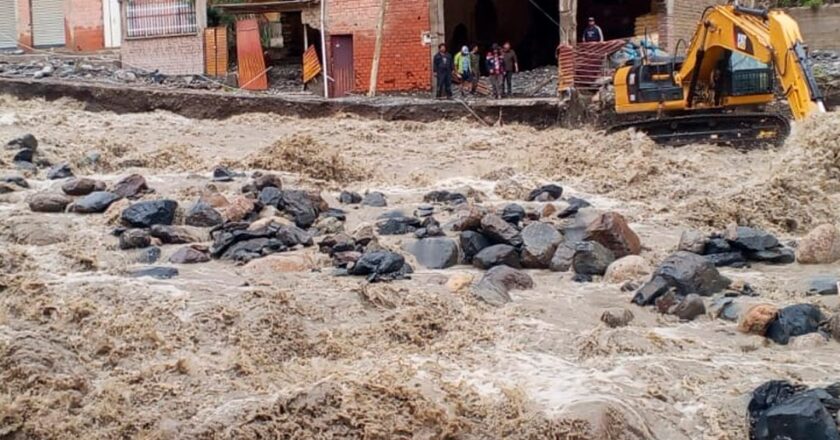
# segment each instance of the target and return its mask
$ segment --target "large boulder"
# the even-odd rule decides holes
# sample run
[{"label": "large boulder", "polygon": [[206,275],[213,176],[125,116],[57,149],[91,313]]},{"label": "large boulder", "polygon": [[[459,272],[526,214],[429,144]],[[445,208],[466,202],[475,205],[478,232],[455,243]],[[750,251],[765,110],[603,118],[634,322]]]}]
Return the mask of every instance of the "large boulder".
[{"label": "large boulder", "polygon": [[789,341],[791,337],[800,336],[818,331],[820,323],[825,319],[820,309],[813,305],[809,304],[796,304],[781,309],[776,320],[771,323],[767,329],[765,336],[770,339],[779,344],[786,345]]},{"label": "large boulder", "polygon": [[383,207],[387,206],[387,199],[383,193],[374,191],[366,193],[362,199],[361,204],[366,206],[377,207]]},{"label": "large boulder", "polygon": [[509,293],[512,290],[522,290],[534,288],[534,282],[528,274],[522,271],[506,266],[495,266],[486,272],[479,282],[473,287],[472,292],[475,297],[493,306],[500,306],[512,300]]},{"label": "large boulder", "polygon": [[790,264],[795,262],[795,254],[793,250],[789,248],[781,246],[777,246],[772,248],[759,251],[751,252],[747,253],[747,257],[749,260],[761,262],[769,264]]},{"label": "large boulder", "polygon": [[823,224],[816,227],[800,240],[796,252],[796,260],[802,264],[829,264],[834,262],[840,260],[840,230],[834,224]]},{"label": "large boulder", "polygon": [[706,313],[705,305],[703,299],[699,295],[693,294],[689,294],[682,299],[682,300],[669,310],[669,313],[674,315],[685,321],[690,321]]},{"label": "large boulder", "polygon": [[502,211],[501,216],[505,221],[514,225],[518,225],[524,219],[526,215],[526,211],[521,205],[514,203],[510,203],[504,207]]},{"label": "large boulder", "polygon": [[149,247],[151,244],[151,237],[148,231],[143,229],[129,229],[120,234],[119,245],[120,249],[124,250]]},{"label": "large boulder", "polygon": [[62,191],[66,194],[72,196],[84,196],[96,191],[104,191],[106,187],[104,182],[88,178],[74,178],[69,180],[62,185]]},{"label": "large boulder", "polygon": [[628,225],[624,217],[615,212],[608,212],[600,215],[591,223],[587,227],[585,240],[598,242],[611,251],[617,259],[628,255],[638,255],[641,251],[641,245],[639,237],[636,234]]},{"label": "large boulder", "polygon": [[259,192],[258,199],[262,205],[267,206],[276,207],[280,205],[282,199],[283,193],[278,187],[269,186],[264,188]]},{"label": "large boulder", "polygon": [[628,255],[613,262],[607,269],[604,275],[604,281],[610,283],[619,284],[631,281],[637,281],[648,277],[652,271],[650,264],[642,257],[637,255]]},{"label": "large boulder", "polygon": [[475,231],[468,230],[466,231],[462,231],[459,236],[460,246],[463,253],[465,262],[472,262],[475,255],[492,244],[489,240],[480,233]]},{"label": "large boulder", "polygon": [[738,330],[743,333],[752,334],[763,336],[765,335],[769,326],[777,319],[779,312],[779,308],[771,304],[756,304],[748,309],[742,316],[738,325]]},{"label": "large boulder", "polygon": [[282,180],[279,175],[271,173],[266,173],[255,177],[253,180],[253,184],[256,190],[260,191],[268,187],[273,187],[279,189],[283,189]]},{"label": "large boulder", "polygon": [[48,213],[64,212],[66,208],[73,200],[68,197],[59,193],[42,192],[34,194],[27,199],[27,202],[31,211],[36,212],[50,212]]},{"label": "large boulder", "polygon": [[122,222],[128,226],[140,228],[148,228],[156,224],[167,225],[171,225],[175,217],[176,210],[178,205],[176,201],[167,199],[159,199],[161,200],[144,201],[138,202],[130,206],[122,212],[121,217]]},{"label": "large boulder", "polygon": [[474,266],[480,269],[487,269],[499,265],[505,265],[518,268],[520,264],[519,256],[515,248],[509,245],[503,244],[498,244],[484,248],[474,256],[472,261]]},{"label": "large boulder", "polygon": [[78,199],[70,206],[69,211],[82,214],[100,213],[104,212],[121,197],[116,194],[106,191],[96,191]]},{"label": "large boulder", "polygon": [[585,275],[604,275],[608,267],[615,259],[613,253],[600,243],[592,241],[579,242],[575,246],[575,252],[572,261],[572,266],[576,274]]},{"label": "large boulder", "polygon": [[281,200],[278,207],[291,216],[298,227],[306,229],[313,225],[317,219],[321,211],[318,201],[314,200],[307,191],[297,190],[283,190]]},{"label": "large boulder", "polygon": [[534,222],[525,227],[521,233],[523,243],[521,256],[522,266],[529,268],[548,268],[556,250],[558,245],[562,242],[563,238],[561,234],[550,224],[539,222]]},{"label": "large boulder", "polygon": [[586,208],[592,206],[589,202],[583,199],[576,197],[571,197],[567,200],[568,206],[558,213],[558,218],[566,218],[571,217],[577,214],[581,209]]},{"label": "large boulder", "polygon": [[170,256],[169,261],[174,264],[192,264],[208,262],[211,258],[206,249],[198,246],[184,246]]},{"label": "large boulder", "polygon": [[707,236],[700,231],[691,229],[683,230],[677,250],[690,252],[703,255],[706,244],[709,240]]},{"label": "large boulder", "polygon": [[339,203],[344,204],[357,204],[361,203],[363,199],[361,195],[355,192],[346,191],[342,191],[339,196]]},{"label": "large boulder", "polygon": [[403,256],[394,252],[384,251],[365,252],[352,267],[348,269],[348,275],[367,276],[370,281],[384,281],[405,278],[408,274],[412,272],[412,268],[406,263]]},{"label": "large boulder", "polygon": [[13,139],[8,142],[6,146],[7,149],[18,149],[34,151],[37,150],[38,144],[37,138],[33,135],[29,133],[23,135]]},{"label": "large boulder", "polygon": [[59,164],[55,165],[48,169],[46,177],[50,180],[54,180],[66,178],[75,176],[69,164],[69,163],[64,162]]},{"label": "large boulder", "polygon": [[121,197],[128,198],[137,198],[150,190],[145,179],[142,175],[136,174],[131,174],[119,180],[112,186],[111,191]]},{"label": "large boulder", "polygon": [[562,196],[563,190],[561,186],[554,184],[546,184],[535,189],[530,192],[527,198],[528,201],[539,201],[544,202],[557,200]]},{"label": "large boulder", "polygon": [[454,214],[455,219],[452,225],[453,230],[457,231],[478,230],[481,226],[482,218],[487,214],[485,209],[483,207],[475,205],[467,205],[461,204]]},{"label": "large boulder", "polygon": [[225,223],[221,213],[204,201],[200,200],[190,207],[185,216],[185,224],[190,226],[201,227],[213,227]]},{"label": "large boulder", "polygon": [[806,294],[811,295],[838,295],[838,277],[834,275],[817,275],[811,277],[808,282]]},{"label": "large boulder", "polygon": [[708,296],[721,291],[730,285],[730,280],[720,274],[714,265],[701,255],[683,251],[678,251],[665,259],[655,271],[651,280],[639,289],[634,297],[633,302],[639,305],[648,305],[653,304],[655,300],[669,289],[673,287],[678,295],[683,296],[693,293],[703,296]]},{"label": "large boulder", "polygon": [[494,214],[486,214],[481,220],[481,229],[482,233],[495,243],[506,244],[511,246],[518,247],[522,245],[522,237],[519,231],[512,225],[499,216]]},{"label": "large boulder", "polygon": [[411,252],[417,258],[418,263],[430,269],[441,269],[451,267],[458,263],[459,257],[459,252],[458,247],[455,241],[451,239],[443,237],[432,237],[419,240],[411,246]]},{"label": "large boulder", "polygon": [[421,220],[415,217],[399,215],[389,216],[376,222],[377,232],[381,235],[400,235],[414,233],[417,229],[421,227]]},{"label": "large boulder", "polygon": [[779,246],[778,239],[765,231],[749,227],[731,225],[725,232],[724,237],[733,247],[746,252],[755,252],[767,250]]},{"label": "large boulder", "polygon": [[792,384],[786,381],[776,380],[764,383],[754,390],[747,408],[749,418],[750,440],[840,440],[840,434],[835,417],[839,403],[836,385],[825,388],[808,389],[804,386]]},{"label": "large boulder", "polygon": [[151,236],[157,238],[164,244],[184,244],[204,241],[208,238],[200,236],[200,235],[187,227],[179,226],[156,224],[151,227]]},{"label": "large boulder", "polygon": [[224,219],[230,222],[238,222],[250,219],[256,208],[256,204],[254,200],[248,197],[240,195],[236,197],[223,208],[221,212]]},{"label": "large boulder", "polygon": [[556,272],[565,272],[571,269],[575,252],[575,246],[567,241],[559,245],[558,246],[550,262],[549,267],[550,270]]}]

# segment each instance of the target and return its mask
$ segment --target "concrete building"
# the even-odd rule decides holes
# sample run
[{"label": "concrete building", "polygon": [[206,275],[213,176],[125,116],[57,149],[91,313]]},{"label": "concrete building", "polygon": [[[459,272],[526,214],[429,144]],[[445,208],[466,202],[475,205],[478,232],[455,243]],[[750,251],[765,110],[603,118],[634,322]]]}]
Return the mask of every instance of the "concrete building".
[{"label": "concrete building", "polygon": [[0,49],[18,48],[28,50],[46,48],[64,48],[68,50],[86,52],[99,50],[108,47],[118,47],[120,43],[120,36],[119,0],[2,0],[0,4]]}]

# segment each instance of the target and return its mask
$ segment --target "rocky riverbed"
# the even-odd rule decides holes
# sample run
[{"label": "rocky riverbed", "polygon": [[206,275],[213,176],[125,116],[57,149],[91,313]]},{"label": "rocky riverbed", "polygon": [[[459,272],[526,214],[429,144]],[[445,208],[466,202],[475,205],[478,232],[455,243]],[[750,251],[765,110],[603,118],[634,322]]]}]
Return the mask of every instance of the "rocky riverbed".
[{"label": "rocky riverbed", "polygon": [[368,120],[349,116],[308,120],[253,114],[218,121],[192,120],[164,112],[119,115],[87,112],[75,101],[22,101],[0,96],[0,261],[0,433],[7,438],[219,438],[268,437],[396,438],[743,439],[766,428],[778,435],[787,414],[810,404],[809,425],[828,430],[840,370],[836,360],[837,282],[840,234],[831,223],[837,218],[840,116],[833,112],[796,125],[785,147],[744,151],[706,145],[662,149],[634,132],[609,136],[589,130],[480,127],[467,120],[430,124]]}]

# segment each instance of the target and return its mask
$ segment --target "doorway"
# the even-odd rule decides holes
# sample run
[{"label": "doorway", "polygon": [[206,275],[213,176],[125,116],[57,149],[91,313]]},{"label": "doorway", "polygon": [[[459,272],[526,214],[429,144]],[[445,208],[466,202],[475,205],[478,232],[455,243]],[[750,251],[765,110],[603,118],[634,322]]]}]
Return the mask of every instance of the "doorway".
[{"label": "doorway", "polygon": [[32,0],[32,21],[33,43],[34,47],[53,47],[65,45],[65,27],[64,6],[62,0]]},{"label": "doorway", "polygon": [[111,48],[120,47],[121,43],[121,27],[120,4],[120,0],[102,0],[103,12],[104,36],[105,48]]},{"label": "doorway", "polygon": [[595,18],[597,25],[602,29],[605,40],[625,38],[657,32],[655,16],[652,12],[652,4],[650,0],[645,1],[631,0],[591,0],[587,1],[578,1],[577,8],[577,39],[581,42],[583,30],[586,26],[589,17]]},{"label": "doorway", "polygon": [[353,35],[330,35],[331,63],[331,75],[333,80],[331,84],[331,97],[342,97],[351,94],[355,86],[355,79],[353,63]]}]

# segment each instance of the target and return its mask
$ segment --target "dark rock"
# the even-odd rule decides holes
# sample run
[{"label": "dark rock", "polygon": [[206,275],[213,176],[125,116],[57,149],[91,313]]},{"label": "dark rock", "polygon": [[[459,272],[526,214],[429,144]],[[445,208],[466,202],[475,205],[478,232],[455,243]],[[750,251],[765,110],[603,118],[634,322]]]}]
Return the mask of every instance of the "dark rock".
[{"label": "dark rock", "polygon": [[690,252],[678,251],[665,259],[655,271],[651,280],[637,292],[633,302],[639,305],[647,305],[652,304],[658,296],[662,294],[670,287],[674,287],[678,296],[684,296],[693,293],[703,296],[707,296],[721,291],[730,285],[730,280],[722,276],[711,262],[704,257]]},{"label": "dark rock", "polygon": [[28,199],[27,202],[31,211],[36,212],[46,212],[51,213],[64,212],[66,208],[73,200],[63,194],[57,193],[42,192],[31,195]]},{"label": "dark rock", "polygon": [[169,259],[170,262],[176,264],[191,264],[202,263],[210,261],[210,256],[206,251],[201,248],[192,246],[184,246],[171,255]]},{"label": "dark rock", "polygon": [[459,252],[458,247],[454,240],[442,237],[434,237],[421,239],[414,243],[411,249],[412,254],[416,257],[418,263],[430,269],[443,269],[453,266],[458,263],[459,257]]},{"label": "dark rock", "polygon": [[565,272],[571,269],[575,252],[574,244],[567,242],[559,244],[549,264],[549,270],[556,272]]},{"label": "dark rock", "polygon": [[312,236],[302,229],[292,226],[282,226],[271,224],[259,230],[254,231],[248,230],[249,224],[241,221],[241,223],[227,223],[211,232],[211,236],[214,241],[209,250],[212,257],[216,258],[233,260],[239,262],[245,262],[270,254],[283,251],[298,245],[309,246],[313,243]]},{"label": "dark rock", "polygon": [[363,198],[361,202],[362,205],[370,206],[375,207],[383,207],[387,206],[387,201],[384,194],[380,192],[368,192]]},{"label": "dark rock", "polygon": [[204,241],[199,237],[198,237],[187,228],[179,226],[156,224],[151,227],[151,236],[159,239],[164,244],[183,244]]},{"label": "dark rock", "polygon": [[747,260],[741,252],[737,251],[736,252],[718,253],[708,254],[703,257],[717,267],[724,267],[728,266],[735,267],[743,267],[747,265]]},{"label": "dark rock", "polygon": [[424,218],[421,222],[420,228],[415,231],[415,236],[419,239],[431,237],[441,237],[446,235],[441,228],[440,223],[433,217],[429,216]]},{"label": "dark rock", "polygon": [[104,182],[86,178],[75,178],[69,180],[62,185],[62,190],[65,194],[73,196],[84,196],[96,191],[104,191],[106,187]]},{"label": "dark rock", "polygon": [[706,244],[709,240],[707,236],[700,231],[689,229],[683,231],[681,235],[678,250],[690,252],[703,255]]},{"label": "dark rock", "polygon": [[474,266],[481,269],[487,269],[499,265],[505,265],[516,268],[520,268],[520,261],[519,256],[515,248],[509,245],[503,244],[498,244],[484,248],[473,257],[472,261]]},{"label": "dark rock", "polygon": [[176,268],[168,267],[150,267],[139,269],[129,272],[129,276],[136,278],[145,277],[150,277],[158,279],[169,279],[173,278],[179,274],[179,272]]},{"label": "dark rock", "polygon": [[345,251],[343,252],[337,252],[332,255],[333,259],[333,264],[337,267],[341,268],[345,268],[352,264],[355,264],[361,257],[363,253],[356,251]]},{"label": "dark rock", "polygon": [[155,262],[160,258],[161,254],[161,249],[158,247],[147,247],[147,248],[140,250],[137,254],[135,261],[142,264],[151,264]]},{"label": "dark rock", "polygon": [[28,189],[30,187],[27,181],[21,176],[10,175],[12,176],[4,176],[0,178],[0,182],[5,183],[12,184],[24,189]]},{"label": "dark rock", "polygon": [[494,214],[486,214],[481,220],[481,232],[494,243],[507,244],[511,246],[518,247],[522,245],[522,238],[520,232],[512,225],[499,216]]},{"label": "dark rock", "polygon": [[558,215],[559,218],[567,218],[572,216],[578,213],[580,209],[591,206],[591,204],[586,200],[575,197],[570,197],[568,200],[568,206],[561,211]]},{"label": "dark rock", "polygon": [[267,173],[254,177],[253,182],[254,187],[257,191],[261,191],[266,188],[273,187],[278,189],[282,189],[282,179],[278,175],[271,173]]},{"label": "dark rock", "polygon": [[838,295],[838,277],[833,275],[823,275],[821,276],[817,276],[811,277],[808,283],[807,295]]},{"label": "dark rock", "polygon": [[281,200],[277,206],[291,216],[298,227],[306,229],[312,226],[320,213],[320,208],[306,191],[298,190],[283,190]]},{"label": "dark rock", "polygon": [[259,193],[258,200],[265,206],[271,206],[275,207],[279,206],[283,198],[283,194],[281,190],[276,187],[270,186],[262,189]]},{"label": "dark rock", "polygon": [[777,343],[785,346],[789,341],[791,337],[804,335],[818,331],[820,322],[824,319],[822,312],[816,306],[809,304],[796,304],[781,309],[776,320],[771,323],[767,330],[765,336]]},{"label": "dark rock", "polygon": [[432,216],[435,213],[434,206],[430,205],[425,205],[425,204],[417,207],[414,212],[415,216],[420,218]]},{"label": "dark rock", "polygon": [[398,216],[400,217],[391,217],[380,220],[376,223],[377,230],[380,235],[398,235],[407,234],[415,232],[417,228],[421,227],[421,221],[414,217]]},{"label": "dark rock", "polygon": [[109,206],[121,198],[112,192],[104,191],[96,191],[78,199],[70,206],[69,211],[82,214],[101,213],[107,210]]},{"label": "dark rock", "polygon": [[749,253],[747,256],[750,260],[772,264],[791,264],[795,262],[795,254],[792,249],[785,247],[778,246],[773,248]]},{"label": "dark rock", "polygon": [[7,149],[20,149],[32,151],[36,150],[38,146],[38,142],[34,135],[30,134],[25,134],[17,138],[13,139],[7,143]]},{"label": "dark rock", "polygon": [[504,207],[501,216],[505,221],[513,225],[518,225],[524,219],[526,215],[526,211],[521,205],[514,203],[510,203]]},{"label": "dark rock", "polygon": [[292,248],[297,246],[308,247],[314,245],[314,240],[311,234],[305,230],[295,226],[288,226],[283,225],[275,227],[270,227],[272,235],[286,246]]},{"label": "dark rock", "polygon": [[445,190],[441,190],[439,191],[432,191],[424,195],[423,202],[432,203],[448,203],[453,204],[466,203],[467,201],[466,196],[460,193],[447,191]]},{"label": "dark rock", "polygon": [[219,257],[221,259],[228,260],[232,260],[238,263],[245,263],[258,258],[275,253],[284,251],[288,249],[280,240],[272,238],[262,237],[237,241],[229,245]]},{"label": "dark rock", "polygon": [[474,256],[484,249],[491,245],[490,241],[480,233],[473,231],[464,231],[460,233],[459,240],[461,249],[464,255],[464,261],[468,263],[472,262]]},{"label": "dark rock", "polygon": [[712,301],[710,309],[711,314],[716,318],[722,319],[733,322],[738,321],[740,313],[740,308],[733,298],[727,297],[721,297]]},{"label": "dark rock", "polygon": [[581,283],[588,283],[593,281],[593,276],[589,274],[582,274],[576,273],[572,278],[573,283],[574,282]]},{"label": "dark rock", "polygon": [[706,313],[705,305],[703,300],[699,295],[693,294],[689,294],[682,299],[676,306],[669,311],[669,313],[675,315],[681,319],[681,320],[690,321]]},{"label": "dark rock", "polygon": [[173,222],[178,204],[175,200],[161,199],[150,201],[141,201],[134,204],[125,209],[121,215],[122,222],[128,226],[143,228],[148,228],[156,224],[169,225]]},{"label": "dark rock", "polygon": [[228,182],[233,181],[236,174],[228,168],[223,166],[216,166],[213,170],[212,179],[213,181],[222,182]]},{"label": "dark rock", "polygon": [[739,226],[727,228],[724,238],[734,247],[747,252],[756,252],[778,247],[779,243],[776,237],[764,231],[750,227]]},{"label": "dark rock", "polygon": [[119,245],[120,249],[124,250],[140,248],[144,248],[151,245],[151,237],[148,231],[141,229],[129,229],[119,235]]},{"label": "dark rock", "polygon": [[728,253],[732,252],[732,248],[729,243],[729,242],[722,238],[711,238],[705,243],[704,248],[702,253],[705,255],[710,255],[717,254]]},{"label": "dark rock", "polygon": [[572,266],[576,274],[589,275],[603,275],[610,264],[615,261],[615,257],[611,251],[599,243],[592,241],[579,242],[575,246],[575,251],[572,262]]},{"label": "dark rock", "polygon": [[529,268],[548,268],[554,255],[558,245],[562,242],[563,236],[551,225],[546,223],[536,222],[530,224],[523,229],[521,233],[523,242],[521,256],[522,266]]},{"label": "dark rock", "polygon": [[326,253],[332,256],[337,253],[353,251],[357,249],[356,241],[351,237],[343,232],[336,234],[324,237],[318,245],[321,252]]},{"label": "dark rock", "polygon": [[667,314],[676,307],[680,300],[675,293],[674,289],[668,289],[664,294],[655,299],[654,305],[658,312],[662,314]]},{"label": "dark rock", "polygon": [[378,281],[385,281],[404,278],[413,271],[401,255],[393,252],[385,251],[365,252],[352,267],[348,269],[348,275],[367,276],[369,281],[373,282]]},{"label": "dark rock", "polygon": [[623,292],[632,292],[638,289],[640,286],[639,284],[633,281],[628,281],[623,284],[622,285],[620,289]]},{"label": "dark rock", "polygon": [[24,149],[16,152],[12,158],[12,161],[16,163],[21,162],[32,163],[34,158],[34,150],[28,150]]},{"label": "dark rock", "polygon": [[54,166],[49,169],[46,176],[48,180],[54,180],[66,178],[74,176],[73,172],[68,163],[65,162]]},{"label": "dark rock", "polygon": [[456,231],[477,230],[481,227],[482,218],[486,215],[486,211],[482,207],[474,205],[468,205],[456,211],[456,217],[451,228]]},{"label": "dark rock", "polygon": [[145,179],[142,175],[136,174],[132,174],[121,179],[113,185],[111,191],[121,197],[130,198],[137,198],[150,190]]},{"label": "dark rock", "polygon": [[527,198],[528,201],[533,201],[537,199],[542,194],[547,194],[547,196],[543,196],[541,201],[553,201],[558,199],[562,196],[563,188],[558,185],[554,184],[547,184],[535,189],[530,192]]},{"label": "dark rock", "polygon": [[809,390],[802,386],[793,385],[786,381],[775,380],[764,383],[753,391],[748,407],[750,434],[750,440],[781,440],[785,439],[796,440],[840,440],[840,435],[833,414],[837,412],[837,396],[831,393],[831,388]]},{"label": "dark rock", "polygon": [[342,222],[346,222],[346,212],[340,209],[336,208],[329,208],[327,211],[322,213],[322,217],[332,217],[337,219]]},{"label": "dark rock", "polygon": [[199,200],[187,211],[185,218],[185,224],[190,226],[201,227],[213,227],[225,223],[221,213],[205,202]]},{"label": "dark rock", "polygon": [[8,184],[0,182],[0,194],[6,194],[14,192],[18,190],[17,188],[10,184]]},{"label": "dark rock", "polygon": [[512,290],[522,290],[534,288],[534,283],[531,277],[525,272],[506,266],[495,266],[488,270],[472,290],[473,295],[479,299],[491,305],[498,306],[504,305],[512,300],[509,293]]},{"label": "dark rock", "polygon": [[623,216],[615,212],[608,212],[602,214],[587,226],[585,240],[598,242],[608,249],[614,254],[615,258],[621,258],[628,255],[638,255],[641,251],[641,245],[639,237],[630,228]]},{"label": "dark rock", "polygon": [[339,196],[339,202],[343,204],[358,204],[362,202],[362,196],[356,192],[342,191]]}]

